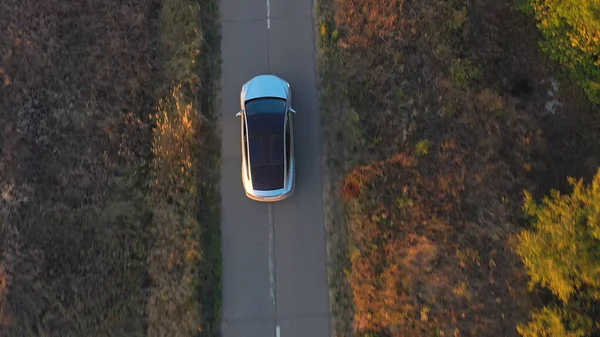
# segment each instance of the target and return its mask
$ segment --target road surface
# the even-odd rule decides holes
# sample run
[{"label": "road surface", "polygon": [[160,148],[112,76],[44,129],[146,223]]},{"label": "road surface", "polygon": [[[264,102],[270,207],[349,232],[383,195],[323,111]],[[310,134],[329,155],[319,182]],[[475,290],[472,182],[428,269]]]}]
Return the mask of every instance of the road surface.
[{"label": "road surface", "polygon": [[[221,328],[223,337],[330,337],[330,330],[324,222],[321,175],[321,140],[320,117],[317,101],[313,9],[311,0],[221,0],[222,38],[222,159],[221,166],[223,285],[223,320]],[[240,120],[235,115],[239,110],[239,97],[241,86],[249,79],[260,74],[274,74],[288,81],[291,85],[294,109],[298,112],[294,120],[297,175],[295,195],[288,199],[274,204],[254,202],[244,195],[241,180]]]}]

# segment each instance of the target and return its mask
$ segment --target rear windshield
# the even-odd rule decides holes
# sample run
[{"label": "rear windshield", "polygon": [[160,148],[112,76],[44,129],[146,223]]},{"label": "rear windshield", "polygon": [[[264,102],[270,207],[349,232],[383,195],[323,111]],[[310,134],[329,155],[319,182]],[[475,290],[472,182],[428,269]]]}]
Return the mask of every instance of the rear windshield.
[{"label": "rear windshield", "polygon": [[248,115],[257,114],[281,114],[285,113],[285,108],[286,102],[284,99],[274,98],[260,98],[251,100],[245,103],[245,110]]}]

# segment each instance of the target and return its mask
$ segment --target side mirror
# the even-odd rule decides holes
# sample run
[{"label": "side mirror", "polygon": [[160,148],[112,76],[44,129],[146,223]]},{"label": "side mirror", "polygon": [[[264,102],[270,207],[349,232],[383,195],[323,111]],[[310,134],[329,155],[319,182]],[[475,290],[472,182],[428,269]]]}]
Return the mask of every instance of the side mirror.
[{"label": "side mirror", "polygon": [[240,110],[236,115],[236,117],[242,116],[243,110]]},{"label": "side mirror", "polygon": [[294,114],[298,114],[297,113],[294,109],[290,107],[290,111]]}]

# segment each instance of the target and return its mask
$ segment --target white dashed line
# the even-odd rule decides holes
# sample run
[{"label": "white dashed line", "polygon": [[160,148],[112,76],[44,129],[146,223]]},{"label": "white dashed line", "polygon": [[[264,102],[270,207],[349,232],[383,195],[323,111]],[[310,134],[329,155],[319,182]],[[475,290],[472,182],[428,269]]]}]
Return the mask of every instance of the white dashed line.
[{"label": "white dashed line", "polygon": [[269,203],[268,208],[269,233],[269,270],[270,292],[270,296],[271,296],[274,308],[275,308],[275,285],[274,262],[274,228],[273,211],[273,207],[272,203]]},{"label": "white dashed line", "polygon": [[280,337],[280,327],[278,324],[276,327],[276,337]]},{"label": "white dashed line", "polygon": [[266,4],[267,18],[267,28],[270,29],[270,0],[266,0]]}]

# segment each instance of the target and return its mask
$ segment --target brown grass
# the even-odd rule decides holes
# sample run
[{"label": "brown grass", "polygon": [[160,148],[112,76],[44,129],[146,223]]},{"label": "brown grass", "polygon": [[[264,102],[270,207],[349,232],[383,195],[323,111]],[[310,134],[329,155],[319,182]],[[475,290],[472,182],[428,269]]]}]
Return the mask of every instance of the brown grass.
[{"label": "brown grass", "polygon": [[[215,52],[209,50],[203,55],[176,52],[160,41],[166,31],[182,29],[172,25],[198,21],[200,30],[211,33],[212,19],[203,22],[200,17],[214,15],[213,1],[204,1],[196,13],[179,1],[170,9],[188,12],[189,21],[165,21],[164,10],[176,1],[130,1],[123,3],[101,0],[77,2],[10,0],[0,4],[0,125],[0,334],[7,336],[45,335],[49,336],[150,335],[182,335],[207,329],[218,316],[218,300],[200,298],[199,294],[207,287],[220,297],[217,287],[200,284],[206,270],[214,270],[219,261],[206,248],[205,237],[214,239],[218,200],[207,183],[218,170],[214,159],[213,106],[213,80],[203,67],[186,67],[202,57],[200,64],[214,64]],[[193,114],[206,121],[194,131],[177,129],[173,124],[153,132],[154,121],[150,117],[158,111],[175,121],[178,109],[157,104],[172,86],[180,83],[187,94],[195,97]],[[183,157],[197,163],[201,154],[206,160],[200,170],[191,171],[185,178],[187,189],[182,189],[162,173],[179,163],[180,157],[160,157],[161,148],[153,145],[153,139],[162,139],[165,146],[182,145],[165,134],[177,136],[178,130],[193,138],[194,148],[182,148]],[[188,274],[163,267],[179,261],[157,259],[165,242],[185,250]],[[152,329],[165,321],[182,322],[181,326]],[[194,50],[214,43],[199,39],[201,45],[188,48]],[[199,312],[190,318],[181,314],[190,310]],[[157,296],[164,302],[155,307]],[[167,234],[159,228],[175,229]],[[174,282],[162,282],[166,278],[175,278]],[[167,189],[172,194],[163,199]],[[206,207],[197,207],[201,200]]]},{"label": "brown grass", "polygon": [[[447,140],[425,157],[419,159],[402,153],[389,160],[358,168],[346,177],[347,181],[359,181],[363,187],[358,198],[347,198],[346,209],[349,216],[350,283],[354,305],[355,330],[361,332],[375,332],[397,336],[425,336],[431,334],[453,335],[457,331],[466,336],[499,336],[509,331],[527,312],[529,304],[524,273],[513,267],[519,262],[507,247],[503,247],[503,239],[515,229],[509,224],[487,228],[467,220],[462,201],[466,191],[465,176],[456,173],[456,169],[463,165],[464,158],[453,140]],[[431,167],[437,167],[436,172],[431,172]]]},{"label": "brown grass", "polygon": [[[520,229],[522,218],[520,209],[523,187],[540,195],[552,187],[565,188],[566,176],[590,176],[600,163],[600,115],[574,83],[570,82],[537,48],[538,33],[532,20],[511,9],[512,1],[477,0],[375,1],[321,0],[317,5],[322,102],[325,148],[329,277],[336,335],[407,336],[441,335],[480,336],[517,336],[515,325],[524,320],[538,297],[527,297],[524,272],[508,245],[509,237]],[[545,112],[553,78],[560,85],[555,97],[562,103],[556,114]]]}]

